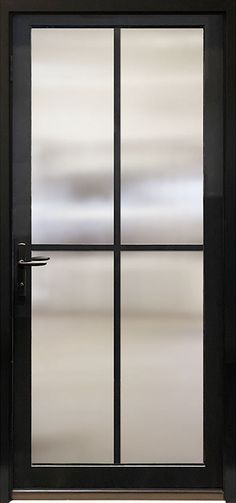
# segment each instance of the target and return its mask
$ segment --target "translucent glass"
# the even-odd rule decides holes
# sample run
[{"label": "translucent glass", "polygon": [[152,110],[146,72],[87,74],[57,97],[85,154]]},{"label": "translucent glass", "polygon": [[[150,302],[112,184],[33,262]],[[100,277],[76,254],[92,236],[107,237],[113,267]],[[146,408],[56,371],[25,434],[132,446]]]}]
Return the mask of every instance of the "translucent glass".
[{"label": "translucent glass", "polygon": [[126,463],[203,463],[203,275],[202,252],[123,252],[121,261],[122,297],[121,342],[121,462]]},{"label": "translucent glass", "polygon": [[33,269],[32,286],[33,298],[32,321],[32,463],[113,463],[113,260],[112,253],[106,252],[79,253],[69,252],[44,252],[51,256],[50,262],[47,266]]},{"label": "translucent glass", "polygon": [[111,243],[113,239],[113,74],[113,29],[41,29],[34,29],[32,31],[32,230],[34,243]]},{"label": "translucent glass", "polygon": [[202,243],[203,235],[203,30],[199,28],[169,29],[121,29],[121,159],[122,181],[122,243]]}]

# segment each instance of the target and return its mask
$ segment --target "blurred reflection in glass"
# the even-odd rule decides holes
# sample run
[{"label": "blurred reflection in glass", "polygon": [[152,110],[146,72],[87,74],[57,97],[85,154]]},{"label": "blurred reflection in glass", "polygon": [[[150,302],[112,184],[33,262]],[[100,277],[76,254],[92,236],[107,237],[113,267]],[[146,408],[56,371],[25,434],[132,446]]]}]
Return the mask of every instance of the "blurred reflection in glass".
[{"label": "blurred reflection in glass", "polygon": [[43,29],[32,29],[32,230],[34,243],[112,243],[113,239],[113,29]]},{"label": "blurred reflection in glass", "polygon": [[51,256],[50,264],[43,268],[34,268],[32,280],[33,305],[32,318],[32,463],[113,463],[113,255],[108,252],[77,253],[69,252],[44,252]]},{"label": "blurred reflection in glass", "polygon": [[121,29],[121,159],[122,181],[122,243],[201,243],[203,238],[203,29],[171,29]]},{"label": "blurred reflection in glass", "polygon": [[121,269],[122,288],[121,353],[121,462],[126,463],[203,463],[203,271],[201,252],[126,252],[122,254]]}]

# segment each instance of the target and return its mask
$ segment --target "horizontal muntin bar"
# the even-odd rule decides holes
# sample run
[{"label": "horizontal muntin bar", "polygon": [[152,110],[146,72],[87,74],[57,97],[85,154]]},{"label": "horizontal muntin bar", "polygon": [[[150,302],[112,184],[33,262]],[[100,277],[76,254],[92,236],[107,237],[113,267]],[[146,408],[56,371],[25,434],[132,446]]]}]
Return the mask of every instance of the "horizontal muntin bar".
[{"label": "horizontal muntin bar", "polygon": [[203,245],[201,244],[126,244],[128,245],[125,244],[121,245],[121,251],[146,251],[144,250],[151,251],[202,251],[203,249]]},{"label": "horizontal muntin bar", "polygon": [[204,245],[200,244],[122,244],[120,245],[106,244],[45,244],[32,244],[30,249],[37,251],[116,251],[117,249],[121,251],[203,251]]},{"label": "horizontal muntin bar", "polygon": [[114,249],[114,245],[112,244],[32,244],[30,249],[37,251],[47,251],[45,250],[52,251],[113,251]]}]

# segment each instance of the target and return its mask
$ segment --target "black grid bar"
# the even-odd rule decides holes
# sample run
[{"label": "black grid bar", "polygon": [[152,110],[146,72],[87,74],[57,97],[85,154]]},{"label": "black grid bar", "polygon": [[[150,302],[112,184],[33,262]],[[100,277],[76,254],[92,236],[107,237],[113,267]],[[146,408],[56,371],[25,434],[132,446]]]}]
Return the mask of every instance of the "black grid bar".
[{"label": "black grid bar", "polygon": [[63,244],[58,243],[54,244],[55,243],[49,244],[44,243],[42,244],[33,244],[31,245],[31,249],[37,251],[89,251],[114,251],[114,245],[112,244]]},{"label": "black grid bar", "polygon": [[120,169],[120,29],[115,27],[114,32],[114,246],[114,330],[114,464],[120,464],[120,240],[121,236],[120,225],[120,195],[121,191],[120,186],[121,182]]},{"label": "black grid bar", "polygon": [[[119,251],[203,251],[204,245],[200,244],[120,244],[78,244],[47,244],[32,244],[31,249],[37,251],[113,251],[119,253]],[[117,189],[117,193],[121,188]],[[116,216],[114,221],[116,222]],[[117,218],[119,218],[118,214]]]},{"label": "black grid bar", "polygon": [[203,251],[203,247],[205,247],[201,244],[124,244],[122,245],[121,246],[121,251]]}]

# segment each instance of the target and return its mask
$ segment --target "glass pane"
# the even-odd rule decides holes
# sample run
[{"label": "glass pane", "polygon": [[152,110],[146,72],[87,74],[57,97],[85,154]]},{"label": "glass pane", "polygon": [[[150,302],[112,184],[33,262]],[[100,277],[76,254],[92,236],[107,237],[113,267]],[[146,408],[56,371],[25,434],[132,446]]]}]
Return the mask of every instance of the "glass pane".
[{"label": "glass pane", "polygon": [[122,243],[201,243],[203,238],[203,84],[203,29],[122,29],[121,34],[121,158],[122,180]]},{"label": "glass pane", "polygon": [[113,237],[113,29],[43,29],[32,29],[32,230],[34,243],[112,243]]},{"label": "glass pane", "polygon": [[122,286],[122,295],[121,346],[122,350],[121,421],[121,459],[123,463],[203,463],[203,270],[201,252],[124,252],[122,256],[121,268]]},{"label": "glass pane", "polygon": [[32,316],[32,463],[113,463],[113,260],[112,253],[106,252],[79,253],[71,252],[44,252],[51,256],[51,260],[46,267],[34,268],[32,272],[33,311]]}]

